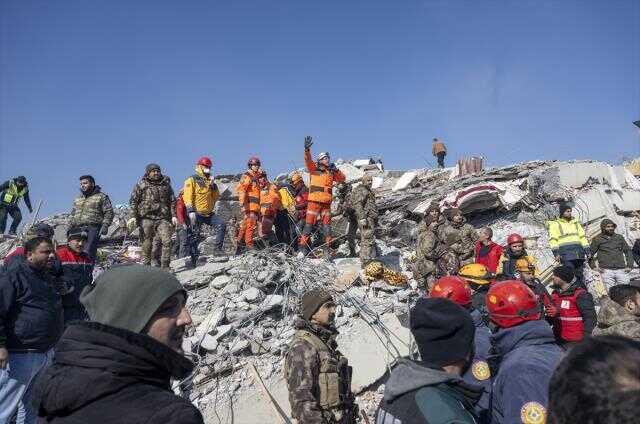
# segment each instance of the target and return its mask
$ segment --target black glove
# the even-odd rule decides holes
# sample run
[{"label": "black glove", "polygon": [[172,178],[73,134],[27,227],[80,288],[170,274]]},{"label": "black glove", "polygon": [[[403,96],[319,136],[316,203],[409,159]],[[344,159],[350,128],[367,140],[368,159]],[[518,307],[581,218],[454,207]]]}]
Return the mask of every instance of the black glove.
[{"label": "black glove", "polygon": [[310,150],[311,147],[313,143],[312,141],[312,137],[310,136],[305,136],[304,143],[305,150]]},{"label": "black glove", "polygon": [[335,164],[334,163],[330,163],[329,167],[329,171],[334,172],[336,172],[338,170]]},{"label": "black glove", "polygon": [[105,225],[102,225],[100,232],[100,234],[104,236],[107,235],[109,227]]}]

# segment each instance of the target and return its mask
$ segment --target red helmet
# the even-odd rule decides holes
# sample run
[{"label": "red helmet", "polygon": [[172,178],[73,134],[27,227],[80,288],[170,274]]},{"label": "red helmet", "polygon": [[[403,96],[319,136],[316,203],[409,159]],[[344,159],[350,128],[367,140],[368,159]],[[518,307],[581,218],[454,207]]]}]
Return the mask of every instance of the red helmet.
[{"label": "red helmet", "polygon": [[197,161],[197,165],[199,165],[207,168],[211,168],[212,166],[212,162],[210,158],[205,156],[203,156]]},{"label": "red helmet", "polygon": [[259,158],[254,156],[249,158],[248,163],[247,162],[248,167],[255,165],[261,166],[261,162]]},{"label": "red helmet", "polygon": [[491,321],[500,327],[505,328],[512,327],[526,321],[541,319],[541,312],[537,296],[527,285],[522,282],[513,280],[508,280],[493,284],[488,291],[486,297],[486,305]]},{"label": "red helmet", "polygon": [[445,276],[436,281],[428,295],[433,298],[446,298],[461,306],[468,306],[472,301],[471,297],[472,293],[468,283],[458,276]]},{"label": "red helmet", "polygon": [[522,236],[516,233],[512,233],[514,234],[510,234],[507,238],[507,244],[510,245],[517,243],[523,243],[523,239]]}]

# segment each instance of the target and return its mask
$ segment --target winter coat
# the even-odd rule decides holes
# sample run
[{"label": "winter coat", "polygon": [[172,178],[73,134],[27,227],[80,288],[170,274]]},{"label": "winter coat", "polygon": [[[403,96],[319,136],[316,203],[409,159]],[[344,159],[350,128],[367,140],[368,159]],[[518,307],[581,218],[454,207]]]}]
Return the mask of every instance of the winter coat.
[{"label": "winter coat", "polygon": [[439,230],[444,224],[444,218],[441,217],[438,221],[419,227],[416,251],[416,259],[413,268],[414,274],[419,278],[425,278],[436,271],[436,263],[445,252],[446,246],[442,243],[438,237]]},{"label": "winter coat", "polygon": [[492,384],[491,372],[488,363],[491,347],[491,332],[485,321],[485,319],[479,310],[473,309],[469,312],[475,325],[474,348],[474,357],[470,366],[463,378],[467,383],[478,386],[483,388],[482,394],[475,406],[476,415],[479,417],[479,423],[488,422],[490,417],[490,403]]},{"label": "winter coat", "polygon": [[61,298],[55,287],[51,274],[46,270],[36,270],[25,259],[13,262],[9,268],[0,273],[0,346],[4,346],[11,351],[32,351],[45,352],[54,346],[62,332],[63,326],[63,318]]},{"label": "winter coat", "polygon": [[[558,313],[553,319],[553,326],[556,337],[559,341],[577,341],[567,339],[566,335],[574,334],[580,325],[576,318],[581,319],[583,337],[591,334],[597,323],[597,317],[594,303],[592,295],[584,289],[583,284],[575,278],[571,285],[564,291],[555,290],[552,294],[552,299]],[[575,294],[575,305],[572,304],[572,300]],[[575,306],[575,310],[572,315],[571,311]],[[571,317],[577,313],[578,317]],[[575,291],[579,291],[578,295]]]},{"label": "winter coat", "polygon": [[614,301],[607,297],[600,299],[600,309],[597,318],[598,324],[593,333],[594,336],[607,335],[618,335],[628,337],[640,342],[640,317],[636,316]]},{"label": "winter coat", "polygon": [[458,376],[447,373],[437,367],[432,367],[425,363],[411,361],[407,359],[399,359],[396,366],[392,370],[386,384],[383,398],[376,413],[375,424],[441,424],[445,423],[472,424],[478,422],[474,410],[474,406],[482,393],[482,387],[468,384]]},{"label": "winter coat", "polygon": [[446,153],[446,147],[444,143],[440,141],[436,142],[435,141],[432,145],[432,154],[433,156],[437,156],[438,153]]},{"label": "winter coat", "polygon": [[70,216],[69,227],[88,225],[109,227],[113,221],[114,213],[112,205],[109,196],[101,192],[101,188],[96,185],[93,191],[85,194],[81,193],[74,201]]},{"label": "winter coat", "polygon": [[478,235],[474,227],[464,221],[460,224],[455,224],[449,220],[444,226],[440,226],[439,230],[438,238],[444,242],[457,256],[460,261],[465,261],[473,258],[475,250],[475,244],[478,239]]},{"label": "winter coat", "polygon": [[475,263],[479,263],[485,265],[490,272],[496,273],[497,268],[503,251],[502,246],[492,241],[487,247],[479,241],[475,244]]},{"label": "winter coat", "polygon": [[581,223],[576,219],[567,220],[563,218],[559,218],[556,220],[551,220],[546,223],[548,232],[549,244],[554,256],[560,256],[563,261],[581,260],[588,256],[589,243],[586,237],[585,231]]},{"label": "winter coat", "polygon": [[218,187],[210,176],[204,174],[202,170],[202,166],[198,165],[195,169],[196,173],[185,180],[183,188],[183,193],[182,197],[188,213],[195,212],[204,216],[209,216],[214,212],[216,203],[220,196]]},{"label": "winter coat", "polygon": [[633,258],[631,249],[622,235],[618,234],[608,235],[601,233],[594,238],[591,243],[591,253],[597,261],[600,268],[607,269],[620,269],[633,267]]},{"label": "winter coat", "polygon": [[492,424],[507,424],[533,422],[545,422],[544,418],[540,419],[542,415],[546,416],[546,410],[548,402],[548,386],[552,374],[563,355],[562,349],[557,345],[551,327],[544,321],[537,320],[524,322],[511,328],[502,328],[493,334],[491,338],[494,349],[497,354],[498,370],[494,375],[494,380],[492,398]]},{"label": "winter coat", "polygon": [[148,336],[93,322],[79,322],[69,326],[57,346],[53,364],[42,372],[38,378],[34,390],[33,401],[38,411],[38,423],[65,424],[87,424],[91,423],[110,424],[149,424],[153,423],[170,424],[203,424],[203,419],[199,411],[186,399],[176,396],[170,389],[170,378],[183,379],[193,370],[193,364],[183,356]]},{"label": "winter coat", "polygon": [[163,176],[158,180],[153,180],[145,176],[134,186],[130,199],[131,216],[137,219],[164,220],[170,221],[175,214],[175,204],[176,200],[169,176]]},{"label": "winter coat", "polygon": [[4,182],[0,187],[0,206],[5,205],[16,206],[18,202],[22,197],[26,206],[31,212],[32,208],[29,193],[28,185],[20,189],[16,183],[16,179],[12,179]]},{"label": "winter coat", "polygon": [[496,275],[503,279],[519,279],[516,269],[516,261],[519,259],[524,259],[533,267],[534,275],[535,277],[539,277],[539,270],[537,266],[537,260],[532,256],[527,254],[525,249],[522,254],[516,256],[511,250],[509,246],[503,251],[498,263],[498,266],[496,270]]},{"label": "winter coat", "polygon": [[93,281],[93,270],[94,266],[91,260],[85,252],[77,253],[65,245],[60,247],[56,250],[56,254],[61,263],[62,271],[61,279],[66,283],[67,287],[73,287],[72,291],[62,297],[62,302],[64,309],[69,307],[83,309],[83,305],[79,301],[81,291]]},{"label": "winter coat", "polygon": [[363,185],[359,185],[353,189],[349,197],[349,204],[354,211],[357,219],[359,220],[367,220],[369,227],[374,227],[378,219],[378,210],[376,206],[375,196],[371,189]]}]

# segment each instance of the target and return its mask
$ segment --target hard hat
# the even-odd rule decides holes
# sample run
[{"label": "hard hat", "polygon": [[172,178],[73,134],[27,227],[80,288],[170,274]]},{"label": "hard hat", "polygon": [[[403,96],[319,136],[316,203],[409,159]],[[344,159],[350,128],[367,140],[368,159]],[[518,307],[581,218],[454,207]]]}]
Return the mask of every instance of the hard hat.
[{"label": "hard hat", "polygon": [[462,266],[458,272],[458,276],[459,276],[468,281],[480,285],[484,285],[489,284],[492,276],[488,269],[485,265],[477,263],[473,263]]},{"label": "hard hat", "polygon": [[254,165],[261,166],[261,162],[259,158],[254,156],[252,157],[250,157],[247,163],[248,167],[250,167]]},{"label": "hard hat", "polygon": [[461,306],[468,306],[472,301],[471,297],[472,295],[471,289],[465,280],[457,276],[445,276],[436,281],[429,294],[429,297],[435,298],[435,297],[448,299]]},{"label": "hard hat", "polygon": [[295,172],[291,175],[290,179],[292,184],[294,184],[294,185],[301,181],[302,181],[302,177],[299,172]]},{"label": "hard hat", "polygon": [[495,283],[488,291],[486,297],[486,305],[491,321],[500,327],[505,328],[512,327],[526,321],[537,320],[541,318],[541,311],[537,297],[531,289],[522,282],[513,280],[509,280]]},{"label": "hard hat", "polygon": [[534,265],[530,263],[527,259],[523,258],[519,258],[521,259],[517,259],[515,265],[516,271],[521,272],[532,272],[534,268]]},{"label": "hard hat", "polygon": [[203,156],[197,161],[197,165],[199,165],[207,168],[211,168],[212,166],[212,162],[210,158],[205,156]]},{"label": "hard hat", "polygon": [[330,158],[330,156],[328,152],[322,152],[317,155],[317,161],[320,161],[326,158]]},{"label": "hard hat", "polygon": [[522,236],[516,233],[512,233],[514,234],[510,234],[507,238],[507,244],[510,245],[517,243],[523,243],[523,239]]}]

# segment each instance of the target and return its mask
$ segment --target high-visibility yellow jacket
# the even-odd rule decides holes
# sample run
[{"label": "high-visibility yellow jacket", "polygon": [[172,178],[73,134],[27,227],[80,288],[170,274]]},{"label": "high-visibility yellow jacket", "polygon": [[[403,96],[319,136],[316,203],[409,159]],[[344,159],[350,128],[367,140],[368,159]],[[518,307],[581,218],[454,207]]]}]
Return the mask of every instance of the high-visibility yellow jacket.
[{"label": "high-visibility yellow jacket", "polygon": [[589,242],[586,236],[585,231],[581,223],[574,218],[570,220],[560,218],[555,220],[547,221],[547,227],[550,247],[556,256],[567,256],[567,259],[584,259],[586,249],[589,249]]},{"label": "high-visibility yellow jacket", "polygon": [[296,207],[295,209],[296,204],[294,196],[291,193],[288,188],[282,186],[279,190],[281,201],[281,207],[289,212],[293,216],[296,212]]},{"label": "high-visibility yellow jacket", "polygon": [[526,260],[533,269],[534,277],[538,278],[541,275],[537,266],[537,260],[533,256],[529,255],[523,255],[519,257],[511,257],[507,252],[503,252],[499,258],[498,265],[496,271],[496,275],[500,275],[505,276],[511,278],[515,278],[516,272],[516,262],[518,259],[522,259]]},{"label": "high-visibility yellow jacket", "polygon": [[195,170],[196,174],[186,179],[184,183],[183,192],[183,198],[187,213],[195,212],[201,215],[209,216],[213,213],[216,203],[220,196],[218,188],[211,177],[205,175],[202,171],[201,166],[198,165]]}]

